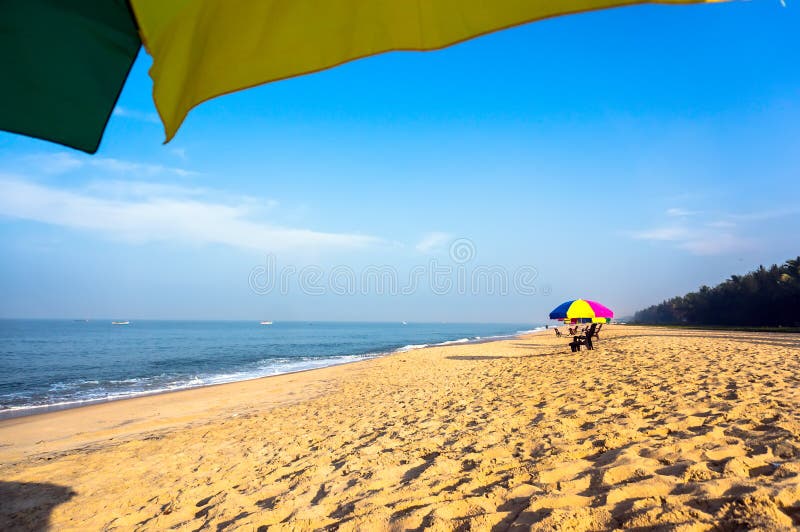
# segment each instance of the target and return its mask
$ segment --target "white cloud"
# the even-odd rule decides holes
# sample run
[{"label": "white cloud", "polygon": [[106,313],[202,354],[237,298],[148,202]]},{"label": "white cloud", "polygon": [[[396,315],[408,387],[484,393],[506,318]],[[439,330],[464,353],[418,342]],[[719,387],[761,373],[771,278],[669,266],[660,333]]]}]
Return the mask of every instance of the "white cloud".
[{"label": "white cloud", "polygon": [[86,192],[94,196],[101,196],[112,199],[180,197],[194,197],[211,196],[214,191],[201,187],[190,187],[164,183],[141,181],[107,180],[99,180],[88,183],[85,187]]},{"label": "white cloud", "polygon": [[731,228],[736,227],[736,224],[730,221],[724,220],[717,220],[705,224],[709,227],[716,228]]},{"label": "white cloud", "polygon": [[687,239],[689,235],[688,229],[681,226],[667,226],[663,227],[637,231],[631,233],[632,238],[639,240],[672,241],[678,241]]},{"label": "white cloud", "polygon": [[180,177],[198,176],[197,172],[177,167],[173,167],[157,164],[134,162],[114,158],[91,156],[81,156],[64,152],[29,155],[24,159],[34,164],[41,171],[48,174],[62,174],[85,168],[94,168],[109,173],[128,174],[140,177],[152,177],[160,175],[172,175]]},{"label": "white cloud", "polygon": [[110,238],[136,242],[175,241],[205,244],[222,244],[234,247],[268,252],[291,249],[347,248],[362,247],[382,242],[376,237],[355,234],[322,232],[305,229],[283,227],[254,219],[254,205],[259,205],[251,197],[225,203],[206,199],[213,196],[208,191],[142,183],[115,184],[119,189],[115,195],[108,189],[92,187],[79,191],[71,191],[37,184],[13,177],[0,175],[0,215],[100,233]]},{"label": "white cloud", "polygon": [[675,243],[678,248],[686,250],[696,255],[717,255],[742,251],[754,248],[754,244],[751,240],[740,237],[728,231],[724,231],[719,227],[674,225],[633,232],[629,235],[633,238],[639,240],[670,242]]},{"label": "white cloud", "polygon": [[787,208],[777,208],[765,211],[758,211],[747,213],[732,214],[728,215],[729,219],[737,221],[761,221],[790,216],[800,214],[800,208],[794,207]]},{"label": "white cloud", "polygon": [[169,167],[158,164],[139,163],[110,158],[103,158],[93,157],[88,161],[88,165],[104,170],[112,172],[133,173],[142,176],[151,176],[167,174],[172,174],[181,177],[186,177],[198,174],[196,172],[176,167]]},{"label": "white cloud", "polygon": [[699,213],[680,208],[671,208],[666,211],[668,216],[675,217],[685,217],[692,216]]},{"label": "white cloud", "polygon": [[149,113],[126,108],[118,105],[113,111],[113,116],[122,117],[144,122],[159,124],[160,120],[156,113]]},{"label": "white cloud", "polygon": [[706,256],[732,253],[749,250],[755,248],[755,243],[748,239],[740,237],[730,233],[715,233],[709,232],[696,235],[680,243],[679,247],[688,251],[696,255],[702,255]]},{"label": "white cloud", "polygon": [[442,250],[447,243],[452,239],[452,235],[444,232],[431,232],[424,235],[420,241],[415,246],[418,251],[425,254],[438,252]]},{"label": "white cloud", "polygon": [[[753,235],[756,223],[800,214],[800,209],[793,207],[777,207],[770,210],[745,213],[713,213],[714,219],[706,221],[711,213],[706,213],[675,208],[668,209],[666,213],[672,220],[662,226],[629,232],[628,236],[634,239],[651,241],[672,242],[677,247],[698,255],[718,255],[750,250],[757,247],[757,239],[742,236],[743,231]],[[691,221],[686,219],[689,215],[695,217]]]},{"label": "white cloud", "polygon": [[84,160],[70,153],[62,152],[57,153],[28,155],[23,160],[31,162],[42,172],[48,174],[61,174],[76,170],[84,166]]}]

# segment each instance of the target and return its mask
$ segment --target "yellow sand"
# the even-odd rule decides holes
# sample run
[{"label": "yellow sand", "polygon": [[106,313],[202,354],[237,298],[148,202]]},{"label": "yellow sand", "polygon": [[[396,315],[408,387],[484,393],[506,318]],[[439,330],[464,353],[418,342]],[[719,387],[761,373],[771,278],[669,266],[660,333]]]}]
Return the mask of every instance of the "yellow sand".
[{"label": "yellow sand", "polygon": [[60,530],[140,529],[299,530],[330,528],[370,530],[428,528],[443,530],[597,530],[659,526],[666,530],[710,530],[715,524],[727,529],[787,529],[800,524],[800,335],[759,333],[695,332],[622,326],[605,329],[595,350],[574,354],[551,331],[516,340],[418,350],[355,364],[191,391],[161,395],[0,422],[0,530],[37,528],[48,525]]}]

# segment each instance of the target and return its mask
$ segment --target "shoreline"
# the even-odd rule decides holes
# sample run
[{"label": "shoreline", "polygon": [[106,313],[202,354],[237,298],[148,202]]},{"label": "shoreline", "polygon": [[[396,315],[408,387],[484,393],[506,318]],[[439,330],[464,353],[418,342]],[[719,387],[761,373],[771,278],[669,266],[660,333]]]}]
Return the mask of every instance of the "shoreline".
[{"label": "shoreline", "polygon": [[[54,433],[49,427],[54,424],[63,426],[64,430],[57,431],[52,435],[56,441],[62,441],[73,432],[83,434],[83,430],[74,430],[72,426],[87,426],[100,427],[102,432],[125,426],[129,426],[124,435],[134,434],[139,427],[138,420],[157,420],[158,429],[173,425],[175,418],[184,418],[189,411],[194,415],[208,414],[213,408],[205,405],[204,400],[217,398],[226,390],[240,394],[252,393],[264,383],[276,383],[277,388],[299,381],[323,382],[331,373],[340,378],[346,378],[346,373],[331,370],[344,370],[397,356],[418,353],[433,349],[444,349],[504,342],[539,335],[546,330],[542,329],[494,339],[482,339],[466,342],[451,343],[447,342],[409,349],[402,348],[380,355],[317,368],[312,368],[236,381],[204,385],[181,389],[155,392],[129,397],[101,400],[91,404],[82,404],[10,417],[0,418],[0,465],[11,455],[17,459],[43,453],[58,452],[68,445],[63,445],[35,447],[46,441],[35,436],[41,432]],[[2,437],[6,429],[24,430],[17,433],[18,439],[12,445],[4,444]],[[133,422],[129,419],[133,411],[140,412]],[[13,452],[13,447],[22,447],[22,452]]]},{"label": "shoreline", "polygon": [[[255,376],[242,379],[216,383],[202,384],[171,389],[148,391],[133,394],[71,402],[29,407],[11,408],[0,411],[0,424],[4,421],[51,413],[78,409],[103,404],[110,404],[125,401],[197,390],[278,377],[325,369],[332,367],[344,366],[384,357],[400,351],[395,351],[382,354],[377,354],[373,356],[365,355],[361,359],[349,360],[324,366],[294,370],[268,375]],[[347,355],[351,356],[361,356],[359,355]]]},{"label": "shoreline", "polygon": [[414,350],[453,345],[465,345],[507,340],[541,332],[545,330],[543,325],[533,329],[512,334],[494,336],[486,338],[466,338],[454,340],[449,340],[433,344],[408,344],[389,351],[381,351],[356,354],[337,355],[337,357],[354,357],[354,359],[330,363],[323,366],[284,371],[267,375],[261,375],[221,382],[185,386],[168,389],[162,389],[130,393],[91,399],[48,404],[0,409],[0,422],[7,420],[87,407],[96,405],[192,390],[269,378],[346,365],[384,357]]}]

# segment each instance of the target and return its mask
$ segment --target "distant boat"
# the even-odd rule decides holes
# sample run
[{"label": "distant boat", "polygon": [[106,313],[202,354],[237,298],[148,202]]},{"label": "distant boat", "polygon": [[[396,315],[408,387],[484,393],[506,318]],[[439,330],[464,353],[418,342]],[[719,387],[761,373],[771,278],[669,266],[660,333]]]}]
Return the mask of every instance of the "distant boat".
[{"label": "distant boat", "polygon": [[127,321],[111,321],[112,325],[127,325],[131,322]]},{"label": "distant boat", "polygon": [[261,320],[260,325],[271,325],[274,323],[271,321],[262,321]]}]

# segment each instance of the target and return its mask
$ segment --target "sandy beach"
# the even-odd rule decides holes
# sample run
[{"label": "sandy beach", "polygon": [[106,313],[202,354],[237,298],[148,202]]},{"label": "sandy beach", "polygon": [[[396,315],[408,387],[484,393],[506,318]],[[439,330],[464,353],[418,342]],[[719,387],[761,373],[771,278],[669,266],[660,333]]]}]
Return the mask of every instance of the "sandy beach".
[{"label": "sandy beach", "polygon": [[604,329],[594,351],[573,352],[550,331],[505,341],[421,349],[343,366],[91,406],[0,422],[0,529],[115,530],[144,529],[217,530],[410,530],[604,530],[618,528],[680,530],[789,529],[800,525],[800,335],[613,326]]}]

